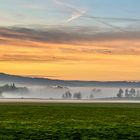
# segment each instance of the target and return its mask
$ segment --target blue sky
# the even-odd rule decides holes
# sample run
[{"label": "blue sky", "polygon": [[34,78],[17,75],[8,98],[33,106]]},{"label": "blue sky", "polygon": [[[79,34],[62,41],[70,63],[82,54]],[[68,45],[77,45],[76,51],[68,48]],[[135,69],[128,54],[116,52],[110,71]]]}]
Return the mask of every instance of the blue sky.
[{"label": "blue sky", "polygon": [[[140,7],[139,9],[140,1],[138,0],[1,0],[0,8],[1,10],[0,16],[2,20],[0,24],[2,26],[19,25],[19,24],[23,25],[34,24],[53,25],[60,24],[64,24],[66,20],[70,18],[73,13],[74,15],[75,10],[70,8],[70,7],[74,7],[76,9],[83,11],[87,14],[91,16],[103,17],[130,18],[140,18]],[[95,19],[88,19],[81,17],[75,19],[68,23],[65,24],[70,25],[85,25],[85,26],[97,24]],[[117,24],[121,25],[119,21],[113,24]]]}]

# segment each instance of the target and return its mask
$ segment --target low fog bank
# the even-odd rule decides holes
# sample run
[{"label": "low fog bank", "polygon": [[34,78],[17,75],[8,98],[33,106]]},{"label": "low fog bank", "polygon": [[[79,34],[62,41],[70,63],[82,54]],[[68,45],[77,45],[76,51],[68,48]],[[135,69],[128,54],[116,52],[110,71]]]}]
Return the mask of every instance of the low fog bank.
[{"label": "low fog bank", "polygon": [[26,93],[17,92],[15,93],[7,92],[3,92],[2,96],[4,97],[2,98],[46,98],[50,99],[54,98],[58,99],[56,98],[60,98],[62,97],[62,93],[63,94],[69,89],[65,88],[61,88],[52,86],[32,86],[28,87],[28,89],[29,91]]},{"label": "low fog bank", "polygon": [[[19,90],[15,92],[7,92],[5,91],[1,93],[1,98],[30,98],[49,99],[54,99],[52,100],[59,99],[66,99],[64,100],[71,99],[89,99],[87,100],[96,99],[100,99],[104,100],[105,98],[107,100],[112,99],[110,100],[116,99],[120,99],[129,100],[133,99],[138,100],[140,99],[140,88],[133,88],[135,89],[128,87],[130,88],[117,88],[109,87],[111,88],[99,87],[72,87],[54,86],[26,86],[26,87],[28,90],[28,92],[22,92]],[[21,87],[23,88],[24,87],[25,89],[25,86]]]}]

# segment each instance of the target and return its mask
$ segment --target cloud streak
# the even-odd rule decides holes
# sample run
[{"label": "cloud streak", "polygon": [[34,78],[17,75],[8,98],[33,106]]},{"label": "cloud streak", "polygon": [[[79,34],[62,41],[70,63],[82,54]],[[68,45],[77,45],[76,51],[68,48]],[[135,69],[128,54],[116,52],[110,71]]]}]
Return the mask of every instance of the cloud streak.
[{"label": "cloud streak", "polygon": [[140,51],[139,47],[140,43],[139,38],[140,40],[140,31],[126,32],[111,32],[112,31],[100,32],[102,31],[95,32],[96,29],[93,29],[89,27],[66,27],[62,26],[57,28],[40,29],[18,28],[13,27],[9,28],[0,28],[0,61],[14,61],[21,62],[19,61],[34,62],[44,62],[42,63],[48,62],[52,63],[53,62],[74,62],[76,59],[79,63],[81,61],[85,62],[86,61],[91,62],[89,61],[95,60],[94,55],[136,55],[140,55]]},{"label": "cloud streak", "polygon": [[99,17],[88,15],[86,16],[84,16],[90,18],[103,20],[110,21],[124,21],[128,22],[126,21],[131,22],[140,22],[140,19],[136,18],[119,18],[115,17],[117,18],[111,17]]},{"label": "cloud streak", "polygon": [[[95,29],[88,27],[78,27],[80,28],[72,27],[68,27],[63,26],[56,28],[38,29],[20,28],[0,28],[0,35],[1,41],[4,41],[6,39],[16,39],[28,41],[46,42],[50,43],[67,44],[77,44],[75,43],[81,44],[85,42],[89,42],[108,41],[127,40],[138,41],[140,38],[140,31],[131,31],[123,32],[101,31],[96,32],[96,29]],[[84,32],[82,31],[87,30]]]}]

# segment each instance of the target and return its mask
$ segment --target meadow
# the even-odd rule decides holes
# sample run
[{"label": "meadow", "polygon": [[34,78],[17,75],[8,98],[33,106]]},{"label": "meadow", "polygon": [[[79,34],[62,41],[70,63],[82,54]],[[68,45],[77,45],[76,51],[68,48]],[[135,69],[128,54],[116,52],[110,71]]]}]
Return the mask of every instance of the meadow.
[{"label": "meadow", "polygon": [[0,139],[5,140],[22,140],[26,139],[37,140],[43,140],[47,139],[52,140],[111,140],[140,140],[140,104],[130,104],[124,103],[118,104],[112,103],[114,104],[108,103],[95,103],[91,104],[87,103],[82,104],[72,103],[13,103],[0,103]]}]

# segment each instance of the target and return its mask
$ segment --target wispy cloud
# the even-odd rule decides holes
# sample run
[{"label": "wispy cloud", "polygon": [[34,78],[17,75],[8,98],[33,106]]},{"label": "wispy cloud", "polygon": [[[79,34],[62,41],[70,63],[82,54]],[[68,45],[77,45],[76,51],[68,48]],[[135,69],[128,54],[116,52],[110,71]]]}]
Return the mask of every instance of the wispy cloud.
[{"label": "wispy cloud", "polygon": [[138,41],[140,38],[140,31],[132,31],[122,32],[104,31],[100,31],[96,32],[96,29],[94,29],[91,27],[69,27],[61,26],[59,27],[50,28],[42,29],[38,29],[20,28],[12,28],[14,27],[8,28],[0,28],[0,36],[3,40],[4,42],[4,38],[9,39],[14,38],[12,39],[17,39],[29,41],[45,42],[63,44],[83,44],[84,42],[88,42],[105,41],[110,41],[125,40],[129,40]]},{"label": "wispy cloud", "polygon": [[62,26],[58,28],[39,29],[19,28],[12,27],[10,28],[0,28],[0,61],[15,61],[38,62],[75,62],[75,60],[80,61],[86,61],[90,62],[94,59],[95,61],[94,55],[98,54],[101,55],[140,55],[140,51],[139,47],[140,43],[139,38],[140,40],[140,31],[126,32],[114,32],[110,31],[102,32],[101,31],[95,32],[96,29],[93,30],[91,27],[78,27],[78,29],[74,27],[68,27]]}]

